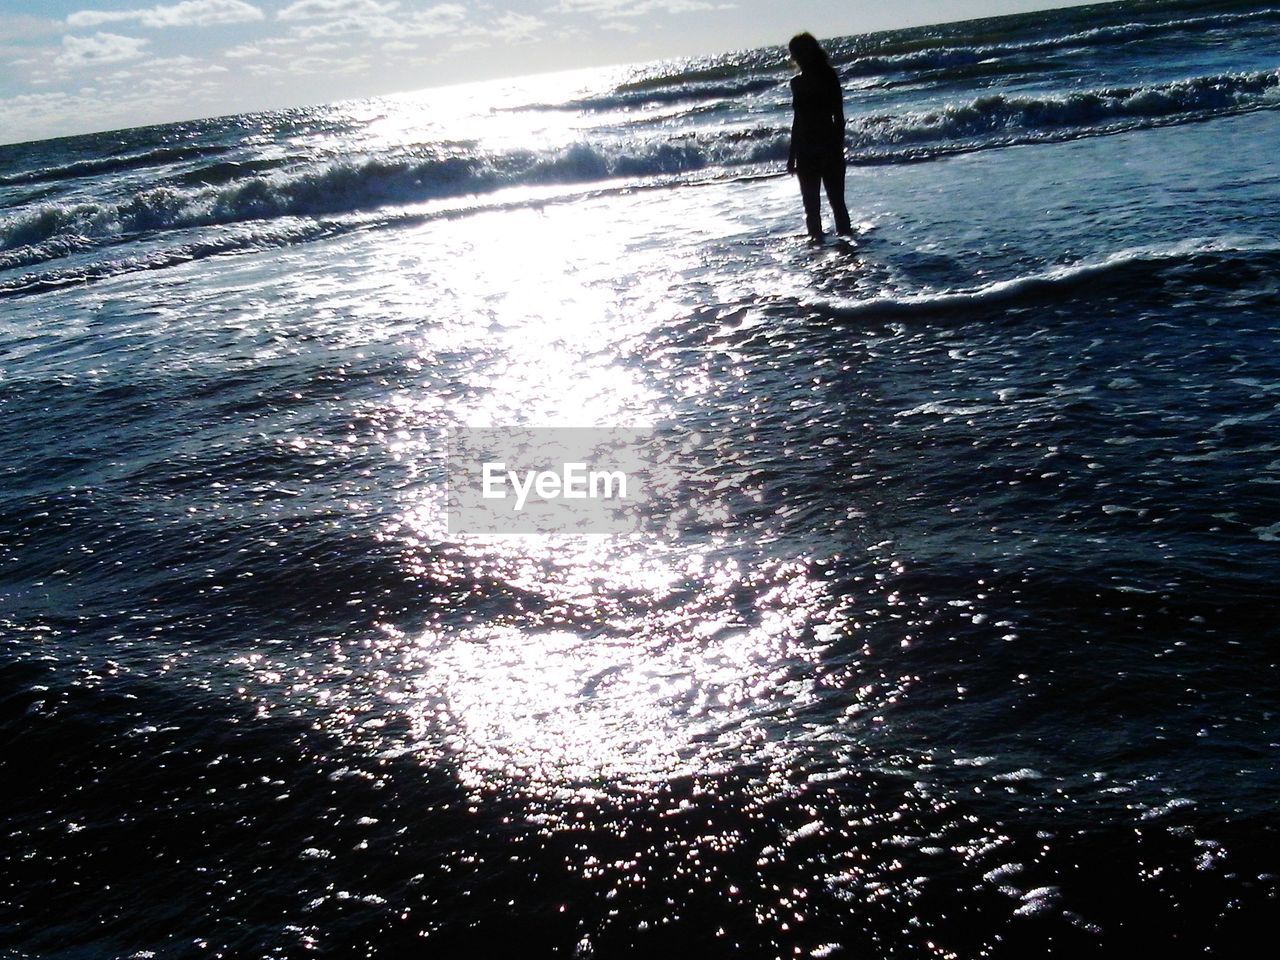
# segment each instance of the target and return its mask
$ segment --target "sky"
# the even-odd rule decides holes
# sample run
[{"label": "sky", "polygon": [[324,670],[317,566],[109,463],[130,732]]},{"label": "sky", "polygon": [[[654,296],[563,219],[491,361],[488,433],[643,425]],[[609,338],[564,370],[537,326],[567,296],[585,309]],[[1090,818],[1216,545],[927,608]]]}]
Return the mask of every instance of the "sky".
[{"label": "sky", "polygon": [[0,0],[0,144],[171,121],[391,93],[497,77],[721,52],[779,44],[801,29],[826,37],[1073,5],[1067,0],[676,0],[231,0]]}]

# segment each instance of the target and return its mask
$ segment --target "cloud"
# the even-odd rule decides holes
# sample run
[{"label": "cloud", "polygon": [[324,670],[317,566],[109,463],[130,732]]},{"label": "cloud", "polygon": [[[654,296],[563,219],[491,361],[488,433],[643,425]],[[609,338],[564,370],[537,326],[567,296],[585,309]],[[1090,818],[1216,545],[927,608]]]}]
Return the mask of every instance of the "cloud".
[{"label": "cloud", "polygon": [[374,17],[389,14],[398,7],[398,2],[378,2],[378,0],[299,0],[281,10],[277,15],[279,20],[297,20],[348,17]]},{"label": "cloud", "polygon": [[55,61],[56,65],[64,67],[78,67],[90,65],[114,63],[136,59],[142,56],[142,48],[148,44],[149,40],[101,32],[89,37],[63,36],[63,51]]},{"label": "cloud", "polygon": [[655,12],[673,14],[731,8],[734,4],[723,4],[717,5],[699,0],[641,0],[637,3],[630,0],[559,0],[558,6],[551,8],[556,12],[567,14],[586,14],[609,18],[622,17],[634,17]]},{"label": "cloud", "polygon": [[466,9],[458,4],[447,3],[434,6],[414,14],[402,22],[407,31],[401,35],[433,35],[437,33],[450,32],[462,24],[466,18]]},{"label": "cloud", "polygon": [[397,2],[383,3],[374,0],[300,0],[280,12],[279,19],[306,21],[292,28],[294,35],[305,39],[360,34],[383,40],[439,36],[456,32],[462,28],[466,19],[467,9],[458,3],[443,3],[418,11],[401,10]]},{"label": "cloud", "polygon": [[180,55],[169,57],[152,59],[144,62],[138,67],[151,71],[164,71],[168,74],[175,69],[180,69],[183,77],[188,79],[194,76],[202,74],[227,73],[227,68],[218,64],[203,62],[188,55]]},{"label": "cloud", "polygon": [[259,8],[241,0],[184,0],[174,5],[160,5],[148,8],[118,11],[84,10],[70,14],[65,21],[70,27],[91,27],[110,22],[137,21],[141,26],[154,28],[202,26],[250,22],[264,19],[264,14]]},{"label": "cloud", "polygon": [[490,26],[488,31],[493,38],[508,43],[518,43],[528,41],[545,26],[545,22],[534,16],[511,12],[503,14],[494,20]]},{"label": "cloud", "polygon": [[51,34],[63,32],[64,26],[61,21],[36,16],[20,14],[6,11],[4,15],[4,27],[5,41],[20,41],[44,38]]}]

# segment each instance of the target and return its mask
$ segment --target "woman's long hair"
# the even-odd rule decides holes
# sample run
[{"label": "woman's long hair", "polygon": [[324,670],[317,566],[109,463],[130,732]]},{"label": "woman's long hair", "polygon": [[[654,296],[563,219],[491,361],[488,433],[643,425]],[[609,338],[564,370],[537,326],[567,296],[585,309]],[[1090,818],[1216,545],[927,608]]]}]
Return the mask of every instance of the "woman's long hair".
[{"label": "woman's long hair", "polygon": [[809,72],[821,75],[835,75],[835,71],[830,62],[827,54],[819,42],[811,33],[803,32],[794,36],[789,42],[788,46],[791,57],[800,67],[803,72]]}]

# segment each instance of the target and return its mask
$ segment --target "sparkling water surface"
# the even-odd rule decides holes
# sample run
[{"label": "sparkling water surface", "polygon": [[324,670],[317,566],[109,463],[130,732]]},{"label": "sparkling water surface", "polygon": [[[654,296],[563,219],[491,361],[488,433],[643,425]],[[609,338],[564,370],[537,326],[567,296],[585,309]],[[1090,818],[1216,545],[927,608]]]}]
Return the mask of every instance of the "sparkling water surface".
[{"label": "sparkling water surface", "polygon": [[[804,243],[796,184],[781,174],[789,107],[780,50],[558,76],[0,148],[0,404],[8,450],[0,466],[0,810],[0,945],[21,957],[394,956],[522,951],[533,956],[1238,956],[1275,912],[1280,373],[1279,76],[1273,36],[1280,9],[1264,3],[1123,4],[834,41],[847,94],[854,243]],[[694,524],[667,537],[454,539],[440,533],[443,430],[459,425],[643,425],[700,456]]]}]

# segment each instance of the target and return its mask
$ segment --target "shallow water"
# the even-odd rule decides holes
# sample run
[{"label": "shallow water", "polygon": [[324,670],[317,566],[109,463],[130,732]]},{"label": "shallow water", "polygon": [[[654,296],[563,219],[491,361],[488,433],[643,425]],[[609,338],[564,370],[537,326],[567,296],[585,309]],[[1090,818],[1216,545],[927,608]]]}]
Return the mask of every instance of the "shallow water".
[{"label": "shallow water", "polygon": [[[1091,956],[1236,954],[1275,911],[1277,481],[1280,180],[1270,156],[1280,133],[1272,5],[1128,4],[846,40],[833,45],[847,87],[855,244],[804,244],[794,183],[775,174],[785,156],[786,73],[778,50],[0,148],[0,376],[9,454],[0,467],[0,730],[4,823],[0,945],[28,956],[292,956],[484,951],[515,936],[532,955]],[[649,425],[703,464],[690,524],[674,535],[562,541],[449,539],[439,532],[442,430],[455,425]]]}]

